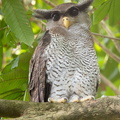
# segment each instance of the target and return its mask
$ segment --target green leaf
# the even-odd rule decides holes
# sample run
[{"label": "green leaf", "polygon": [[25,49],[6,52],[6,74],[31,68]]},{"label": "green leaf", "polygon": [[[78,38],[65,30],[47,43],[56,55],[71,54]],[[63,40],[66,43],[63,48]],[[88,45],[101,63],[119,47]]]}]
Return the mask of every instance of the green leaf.
[{"label": "green leaf", "polygon": [[107,0],[93,0],[95,1],[91,4],[95,7],[98,7],[99,6]]},{"label": "green leaf", "polygon": [[27,17],[26,12],[21,2],[21,0],[2,0],[2,10],[4,14],[4,17],[6,22],[9,26],[11,30],[20,41],[25,43],[26,44],[30,46],[31,45],[32,45],[34,39],[33,34],[30,23]]},{"label": "green leaf", "polygon": [[[31,48],[28,50],[29,51],[18,56],[5,67],[2,72],[0,76],[0,98],[3,99],[21,99],[28,100],[29,98],[28,91],[27,93],[28,79],[28,74],[29,66],[29,62],[34,50],[34,48]],[[4,89],[3,87],[4,85]]]},{"label": "green leaf", "polygon": [[[0,76],[0,83],[1,85],[3,81],[6,85],[8,82],[9,87],[10,85],[12,89],[13,89],[17,87],[21,87],[21,83],[23,83],[27,82],[28,78],[28,70],[18,69],[20,68],[17,68],[13,69],[10,71],[1,75]],[[6,90],[11,88],[5,88]],[[0,88],[1,89],[2,85]],[[14,81],[14,85],[13,83]],[[1,90],[0,91],[1,93]]]},{"label": "green leaf", "polygon": [[111,2],[110,0],[109,0],[103,4],[100,6],[99,6],[97,10],[95,10],[93,18],[93,22],[94,24],[98,24],[101,20],[105,18],[105,17],[108,13],[110,8]]},{"label": "green leaf", "polygon": [[4,20],[2,20],[4,19],[0,20],[0,38],[1,40],[4,36],[5,28],[6,30],[7,26]]},{"label": "green leaf", "polygon": [[16,41],[17,39],[13,33],[8,29],[6,29],[4,33],[4,38],[2,40],[3,45],[6,45],[10,47],[14,47],[15,49],[16,45]]},{"label": "green leaf", "polygon": [[11,69],[18,67],[19,56],[17,57],[16,58],[13,63],[11,67]]},{"label": "green leaf", "polygon": [[[3,19],[1,20],[0,21],[0,70],[2,68],[3,64],[2,65],[3,61],[3,46],[4,46],[2,42],[3,36],[4,38],[4,33],[6,28],[6,24]],[[1,12],[1,11],[0,10],[0,12]]]},{"label": "green leaf", "polygon": [[115,63],[117,62],[112,59],[110,57],[107,62],[104,67],[104,68],[101,72],[109,79],[112,81],[117,81],[115,80],[119,79],[120,74],[117,67],[118,65],[118,63]]},{"label": "green leaf", "polygon": [[34,49],[32,48],[31,47],[30,51],[27,52],[20,55],[19,58],[18,67],[23,69],[24,70],[28,70],[29,66],[29,62],[32,56]]},{"label": "green leaf", "polygon": [[[0,98],[2,98],[2,97],[7,95],[5,94],[10,92],[11,91],[15,91],[13,90],[18,89],[22,91],[23,92],[27,89],[28,75],[28,71],[25,71],[21,69],[15,68],[16,69],[12,69],[10,72],[0,75]],[[21,93],[19,94],[18,92],[18,95],[21,95]],[[17,91],[16,92],[17,94]],[[14,95],[14,92],[13,93]]]},{"label": "green leaf", "polygon": [[0,94],[0,98],[10,100],[12,99],[17,100],[23,100],[24,96],[23,98],[24,94],[24,90],[23,92],[21,89],[12,89],[14,90],[10,90]]},{"label": "green leaf", "polygon": [[5,66],[1,73],[4,74],[11,71],[13,65],[15,61],[15,59],[13,59],[10,63]]},{"label": "green leaf", "polygon": [[112,2],[111,7],[111,8],[109,12],[109,23],[110,25],[114,25],[117,24],[118,21],[120,21],[120,12],[119,14],[120,6],[120,0],[111,0],[111,4]]},{"label": "green leaf", "polygon": [[3,47],[1,39],[0,40],[0,70],[2,68],[3,56]]}]

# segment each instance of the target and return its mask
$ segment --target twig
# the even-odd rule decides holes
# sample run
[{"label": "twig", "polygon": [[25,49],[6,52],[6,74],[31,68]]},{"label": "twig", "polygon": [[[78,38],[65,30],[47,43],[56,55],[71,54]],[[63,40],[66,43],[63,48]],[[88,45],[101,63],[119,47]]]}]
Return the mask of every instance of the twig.
[{"label": "twig", "polygon": [[108,86],[118,95],[120,95],[120,90],[117,89],[113,83],[109,80],[102,74],[101,73],[101,78],[104,83]]},{"label": "twig", "polygon": [[[103,20],[102,19],[101,24],[102,26],[110,37],[115,37],[111,30],[110,30]],[[113,41],[117,50],[120,52],[120,45],[118,41],[114,41],[113,39]]]},{"label": "twig", "polygon": [[43,26],[46,26],[46,23],[41,20],[36,19],[32,18],[31,17],[31,21],[35,22],[42,30],[43,31],[45,31],[45,27]]},{"label": "twig", "polygon": [[96,42],[103,50],[103,51],[116,61],[119,63],[120,63],[120,57],[119,57],[115,54],[113,53],[108,49],[104,46],[93,36],[94,42]]},{"label": "twig", "polygon": [[41,23],[46,26],[46,23],[41,20],[40,21]]},{"label": "twig", "polygon": [[6,27],[0,28],[0,31],[5,29],[9,27],[7,25]]},{"label": "twig", "polygon": [[118,38],[107,36],[96,33],[91,32],[93,35],[98,36],[105,38],[107,38],[120,41],[120,38]]},{"label": "twig", "polygon": [[53,7],[57,6],[56,5],[48,0],[41,0],[47,3],[49,5]]}]

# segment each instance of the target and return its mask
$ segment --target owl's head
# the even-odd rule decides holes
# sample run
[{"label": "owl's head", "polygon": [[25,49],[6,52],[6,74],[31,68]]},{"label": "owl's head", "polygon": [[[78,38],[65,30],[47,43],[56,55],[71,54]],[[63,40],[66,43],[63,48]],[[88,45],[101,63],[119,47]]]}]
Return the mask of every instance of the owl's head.
[{"label": "owl's head", "polygon": [[47,24],[46,28],[49,29],[53,28],[54,27],[65,27],[67,29],[76,23],[82,24],[86,24],[88,27],[90,23],[89,21],[89,17],[87,13],[87,9],[92,2],[94,0],[87,0],[83,2],[78,4],[72,3],[65,3],[57,6],[51,10],[49,10],[39,9],[35,10],[35,15],[33,15],[37,18],[41,19],[45,19],[47,20]]}]

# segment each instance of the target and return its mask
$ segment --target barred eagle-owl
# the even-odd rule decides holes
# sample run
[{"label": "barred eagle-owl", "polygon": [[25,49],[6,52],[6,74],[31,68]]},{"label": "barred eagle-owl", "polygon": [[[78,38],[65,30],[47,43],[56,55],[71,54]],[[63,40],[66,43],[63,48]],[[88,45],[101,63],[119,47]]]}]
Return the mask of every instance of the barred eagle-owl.
[{"label": "barred eagle-owl", "polygon": [[89,17],[87,13],[87,9],[93,0],[88,0],[78,4],[70,3],[65,3],[57,6],[51,10],[40,10],[42,9],[35,10],[36,15],[34,16],[40,19],[47,19],[46,31],[35,50],[35,51],[30,62],[29,81],[29,89],[30,93],[31,101],[38,102],[76,102],[88,100],[93,99],[96,93],[100,79],[99,70],[96,54],[93,44],[93,39],[89,30],[90,24]]}]

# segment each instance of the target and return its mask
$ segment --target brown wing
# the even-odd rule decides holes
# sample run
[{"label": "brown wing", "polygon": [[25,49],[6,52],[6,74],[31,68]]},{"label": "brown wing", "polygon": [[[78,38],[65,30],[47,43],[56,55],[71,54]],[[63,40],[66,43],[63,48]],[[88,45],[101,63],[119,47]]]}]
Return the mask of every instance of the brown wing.
[{"label": "brown wing", "polygon": [[47,101],[47,99],[49,95],[50,90],[50,86],[47,82],[46,84],[46,76],[47,78],[46,71],[46,62],[43,56],[44,50],[50,42],[51,37],[50,36],[49,31],[46,31],[46,32],[38,45],[35,50],[31,60],[30,63],[29,78],[29,89],[31,101],[36,102],[43,102]]}]

